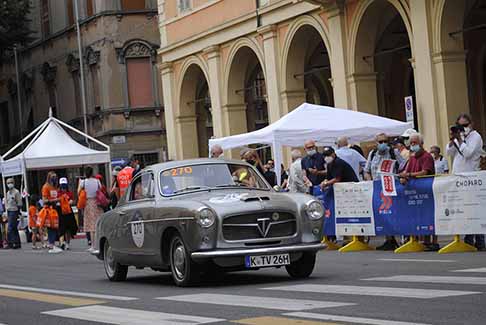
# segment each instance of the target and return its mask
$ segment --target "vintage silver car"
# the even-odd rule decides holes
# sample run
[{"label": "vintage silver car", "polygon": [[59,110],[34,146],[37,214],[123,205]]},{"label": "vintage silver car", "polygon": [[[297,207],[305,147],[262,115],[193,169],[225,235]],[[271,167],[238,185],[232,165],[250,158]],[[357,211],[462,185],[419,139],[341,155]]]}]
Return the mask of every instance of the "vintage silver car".
[{"label": "vintage silver car", "polygon": [[198,281],[205,271],[223,270],[228,271],[284,266],[291,277],[306,278],[313,272],[317,251],[324,248],[321,239],[324,213],[322,204],[311,196],[303,194],[278,192],[269,185],[253,166],[241,161],[213,159],[198,159],[158,164],[148,167],[133,179],[127,191],[115,209],[104,214],[98,221],[96,231],[96,256],[103,261],[107,277],[113,281],[126,280],[128,265],[140,268],[149,267],[158,271],[170,271],[176,285],[186,286]]}]

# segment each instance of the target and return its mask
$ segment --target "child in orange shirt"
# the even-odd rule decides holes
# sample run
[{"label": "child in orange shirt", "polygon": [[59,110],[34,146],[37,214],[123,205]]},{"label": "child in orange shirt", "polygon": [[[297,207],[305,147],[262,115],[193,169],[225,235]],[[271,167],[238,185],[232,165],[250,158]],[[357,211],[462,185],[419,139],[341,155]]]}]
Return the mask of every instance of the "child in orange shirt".
[{"label": "child in orange shirt", "polygon": [[[38,225],[38,219],[37,196],[33,195],[30,199],[29,203],[28,218],[28,223],[32,233],[32,249],[36,250],[34,249],[42,248],[44,245],[43,235],[42,230]],[[39,237],[40,237],[41,247],[37,247],[36,243],[39,241]]]}]

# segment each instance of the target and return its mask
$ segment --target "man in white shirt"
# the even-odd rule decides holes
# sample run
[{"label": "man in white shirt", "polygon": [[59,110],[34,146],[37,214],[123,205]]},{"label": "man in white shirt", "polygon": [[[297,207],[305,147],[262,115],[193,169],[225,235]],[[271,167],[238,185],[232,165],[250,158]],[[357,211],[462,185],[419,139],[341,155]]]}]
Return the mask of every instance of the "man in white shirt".
[{"label": "man in white shirt", "polygon": [[[480,158],[483,153],[483,142],[480,134],[473,129],[471,117],[467,114],[461,114],[456,121],[456,125],[450,128],[450,141],[447,147],[447,154],[453,159],[452,174],[476,171],[480,170]],[[479,250],[485,250],[485,244],[484,235],[465,235],[465,242],[476,247]]]},{"label": "man in white shirt", "polygon": [[305,184],[301,161],[302,159],[302,154],[300,150],[294,149],[291,153],[292,159],[292,163],[289,169],[289,191],[295,193],[304,193],[308,191],[308,186]]},{"label": "man in white shirt", "polygon": [[349,148],[349,142],[347,137],[343,136],[338,138],[336,142],[337,148],[338,148],[335,153],[341,159],[348,163],[353,169],[358,179],[360,175],[360,166],[364,166],[367,161],[362,155],[355,150]]}]

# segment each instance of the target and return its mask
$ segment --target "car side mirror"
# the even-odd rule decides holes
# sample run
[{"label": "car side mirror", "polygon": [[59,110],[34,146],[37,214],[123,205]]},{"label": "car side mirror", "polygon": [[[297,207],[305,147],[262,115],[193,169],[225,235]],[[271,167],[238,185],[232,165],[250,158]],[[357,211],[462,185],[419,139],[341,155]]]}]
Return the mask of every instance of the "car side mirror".
[{"label": "car side mirror", "polygon": [[281,186],[277,185],[276,185],[273,187],[274,191],[279,192],[283,191],[282,190]]}]

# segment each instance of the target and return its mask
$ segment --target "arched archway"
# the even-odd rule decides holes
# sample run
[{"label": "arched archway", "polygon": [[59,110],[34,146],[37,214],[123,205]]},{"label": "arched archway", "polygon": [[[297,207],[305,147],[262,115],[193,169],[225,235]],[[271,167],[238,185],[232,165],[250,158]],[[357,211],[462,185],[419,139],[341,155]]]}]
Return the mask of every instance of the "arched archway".
[{"label": "arched archway", "polygon": [[305,101],[314,104],[330,106],[334,106],[334,101],[331,82],[331,71],[329,53],[325,44],[320,34],[316,28],[308,24],[304,24],[296,30],[291,39],[287,54],[284,57],[284,79],[284,94],[289,109],[293,109]]},{"label": "arched archway", "polygon": [[[363,1],[358,9],[360,13],[354,27],[355,31],[352,44],[354,51],[352,59],[352,86],[354,87],[353,96],[354,105],[358,110],[372,113],[400,120],[405,120],[404,98],[408,96],[415,96],[414,72],[411,61],[412,55],[410,37],[410,23],[404,19],[403,8],[399,1],[381,0]],[[417,120],[414,125],[418,125]]]},{"label": "arched archway", "polygon": [[199,64],[195,63],[190,63],[185,70],[181,81],[179,110],[176,116],[176,121],[178,121],[178,132],[180,151],[181,149],[183,158],[207,157],[209,152],[208,141],[213,135],[211,107],[211,101],[208,84],[205,73]]},{"label": "arched archway", "polygon": [[[244,45],[235,50],[234,54],[229,64],[227,72],[227,89],[226,93],[227,101],[227,114],[226,120],[229,130],[229,134],[235,134],[254,131],[268,125],[267,95],[265,77],[261,61],[253,49],[248,46]],[[246,123],[241,122],[246,121]]]}]

